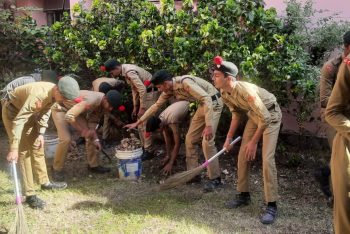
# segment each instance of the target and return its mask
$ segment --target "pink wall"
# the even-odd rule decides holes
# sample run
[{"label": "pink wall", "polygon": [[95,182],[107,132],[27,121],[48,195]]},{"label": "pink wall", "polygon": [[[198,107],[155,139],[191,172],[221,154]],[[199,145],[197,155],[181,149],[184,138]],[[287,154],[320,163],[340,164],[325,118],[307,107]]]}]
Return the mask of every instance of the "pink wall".
[{"label": "pink wall", "polygon": [[[350,21],[350,1],[348,0],[313,0],[313,3],[314,9],[319,10],[324,10],[328,11],[317,15],[324,16],[328,16],[335,13],[339,13],[338,18],[340,20],[345,20]],[[266,6],[267,8],[272,7],[276,8],[280,16],[285,14],[285,6],[286,8],[285,0],[265,0]],[[299,2],[304,2],[305,4],[306,0],[299,0]]]},{"label": "pink wall", "polygon": [[16,6],[19,7],[32,7],[37,8],[32,10],[23,11],[23,14],[27,14],[29,15],[36,20],[38,26],[40,26],[47,25],[47,21],[46,14],[47,13],[43,12],[44,4],[44,0],[17,0],[16,2]]}]

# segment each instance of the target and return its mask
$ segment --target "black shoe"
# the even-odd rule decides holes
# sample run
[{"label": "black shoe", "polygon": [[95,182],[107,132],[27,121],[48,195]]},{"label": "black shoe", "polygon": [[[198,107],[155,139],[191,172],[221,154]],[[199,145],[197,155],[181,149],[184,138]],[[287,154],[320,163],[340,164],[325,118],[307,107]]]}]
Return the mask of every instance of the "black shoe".
[{"label": "black shoe", "polygon": [[192,179],[185,183],[188,184],[200,184],[201,183],[201,179],[200,175],[198,175],[192,178]]},{"label": "black shoe", "polygon": [[47,184],[43,184],[41,185],[41,189],[46,190],[53,190],[57,189],[57,190],[61,189],[65,189],[67,187],[67,183],[65,182],[48,182]]},{"label": "black shoe", "polygon": [[251,201],[250,197],[250,193],[246,194],[238,193],[240,194],[236,194],[236,198],[233,200],[229,201],[226,203],[226,207],[231,209],[233,208],[237,208],[241,206],[245,206],[249,205]]},{"label": "black shoe", "polygon": [[100,174],[104,174],[110,172],[111,169],[106,167],[101,166],[93,167],[88,166],[88,170],[92,173]]},{"label": "black shoe", "polygon": [[144,161],[150,160],[154,158],[156,155],[153,153],[148,151],[144,151],[143,155],[141,156],[141,160]]},{"label": "black shoe", "polygon": [[222,187],[221,179],[219,176],[218,178],[210,180],[204,184],[204,191],[207,192],[211,192],[220,187]]},{"label": "black shoe", "polygon": [[261,220],[260,218],[261,223],[266,224],[270,224],[274,223],[277,216],[277,207],[271,206],[267,206],[267,207],[264,214],[262,215]]},{"label": "black shoe", "polygon": [[30,207],[33,209],[43,209],[46,204],[46,203],[35,195],[31,195],[33,196],[28,196],[26,197],[26,201],[25,201],[29,206]]},{"label": "black shoe", "polygon": [[321,190],[326,197],[328,199],[330,199],[332,197],[332,193],[330,187],[330,183],[329,179],[330,175],[330,170],[328,166],[325,166],[327,167],[317,169],[314,174],[316,181],[319,183],[320,187]]},{"label": "black shoe", "polygon": [[64,172],[62,171],[57,171],[53,169],[52,172],[52,177],[54,181],[56,181],[63,182],[65,177],[64,174]]}]

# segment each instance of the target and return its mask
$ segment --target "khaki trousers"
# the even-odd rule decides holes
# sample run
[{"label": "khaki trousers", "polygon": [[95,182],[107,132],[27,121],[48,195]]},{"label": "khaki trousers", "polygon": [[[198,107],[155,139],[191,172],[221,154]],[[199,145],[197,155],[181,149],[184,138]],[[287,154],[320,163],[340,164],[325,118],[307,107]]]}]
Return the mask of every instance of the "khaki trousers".
[{"label": "khaki trousers", "polygon": [[[205,129],[205,115],[203,106],[199,106],[191,121],[188,132],[186,135],[185,143],[186,151],[186,158],[187,170],[193,169],[199,166],[198,159],[198,153],[196,145],[202,138],[202,147],[205,158],[207,160],[209,159],[217,153],[217,150],[215,144],[215,136],[220,117],[222,112],[223,104],[221,98],[213,102],[213,127],[213,137],[208,141],[201,137],[204,129]],[[220,177],[221,173],[218,159],[216,159],[210,163],[208,167],[208,175],[209,179],[215,179]]]},{"label": "khaki trousers", "polygon": [[[39,134],[38,130],[39,128],[37,124],[36,116],[34,114],[28,121],[25,125],[22,133],[18,151],[19,155],[18,163],[21,174],[22,189],[25,196],[30,196],[35,194],[35,186],[34,179],[41,185],[49,182],[46,165],[44,151],[44,147],[38,148],[38,143],[37,138]],[[2,117],[5,128],[8,136],[12,138],[13,120],[18,115],[18,110],[7,101],[2,101]]]},{"label": "khaki trousers", "polygon": [[341,234],[350,233],[350,141],[338,133],[335,137],[333,144],[331,160],[331,174],[333,190],[334,200],[334,207],[333,211],[334,217],[334,229],[336,234]]},{"label": "khaki trousers", "polygon": [[[281,121],[281,112],[280,108],[276,105],[275,111],[280,116],[278,121],[269,124],[269,126],[264,130],[262,138],[263,142],[262,151],[263,173],[264,186],[265,202],[273,202],[277,201],[278,194],[277,171],[275,161],[275,151],[278,138]],[[245,153],[245,147],[247,143],[251,140],[258,126],[255,123],[252,118],[249,118],[246,124],[238,157],[238,172],[237,191],[242,192],[249,192],[249,176],[250,162],[246,160]]]},{"label": "khaki trousers", "polygon": [[[147,138],[145,137],[146,129],[146,121],[138,126],[138,130],[140,139],[143,145],[145,150],[150,152],[154,150],[153,141],[153,140],[152,136]],[[146,93],[146,101],[145,106],[146,104],[146,110],[151,106],[157,101],[159,96],[160,96],[160,92],[156,91],[152,91],[154,92],[150,92]]]},{"label": "khaki trousers", "polygon": [[[68,123],[65,121],[65,117],[66,111],[58,106],[60,105],[55,105],[52,109],[52,116],[58,133],[59,143],[56,150],[53,166],[54,170],[59,171],[63,171],[65,161],[71,141],[71,134],[68,127]],[[87,157],[88,165],[91,167],[95,167],[99,165],[98,158],[97,150],[94,144],[91,140],[86,139],[86,145]],[[81,122],[85,122],[84,125],[87,125],[86,121],[82,118],[78,117],[77,121]]]}]

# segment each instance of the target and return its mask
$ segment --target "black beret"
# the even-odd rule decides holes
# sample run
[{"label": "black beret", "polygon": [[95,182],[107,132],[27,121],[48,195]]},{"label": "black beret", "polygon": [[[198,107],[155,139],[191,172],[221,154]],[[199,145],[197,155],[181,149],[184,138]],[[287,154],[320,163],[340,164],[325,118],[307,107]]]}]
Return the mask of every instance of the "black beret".
[{"label": "black beret", "polygon": [[109,104],[115,109],[119,107],[122,103],[122,97],[120,93],[118,91],[114,90],[111,90],[107,92],[106,97]]},{"label": "black beret", "polygon": [[347,45],[345,46],[350,45],[350,31],[349,31],[345,33],[343,37],[343,41],[344,45]]},{"label": "black beret", "polygon": [[151,82],[153,85],[157,85],[163,83],[164,81],[171,80],[173,76],[166,70],[160,70],[156,72],[155,72],[153,76],[152,77]]},{"label": "black beret", "polygon": [[153,116],[149,118],[146,124],[146,132],[153,132],[158,129],[159,129],[161,121],[158,117]]},{"label": "black beret", "polygon": [[118,66],[122,64],[120,63],[116,60],[115,59],[111,59],[109,60],[104,63],[105,69],[108,73],[109,72],[114,69]]},{"label": "black beret", "polygon": [[102,82],[99,86],[99,92],[101,92],[105,94],[109,91],[113,89],[112,85],[110,85],[110,84],[106,82]]}]

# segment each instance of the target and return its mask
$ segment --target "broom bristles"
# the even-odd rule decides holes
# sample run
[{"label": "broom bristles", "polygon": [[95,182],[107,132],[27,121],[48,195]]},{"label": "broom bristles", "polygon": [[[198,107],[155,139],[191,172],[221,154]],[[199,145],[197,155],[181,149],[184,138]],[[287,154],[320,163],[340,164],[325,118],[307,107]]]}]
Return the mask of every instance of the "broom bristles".
[{"label": "broom bristles", "polygon": [[164,181],[164,183],[159,186],[159,190],[165,190],[173,188],[183,184],[189,181],[201,173],[201,171],[206,167],[203,167],[202,165],[193,169],[186,171],[178,173],[170,177]]},{"label": "broom bristles", "polygon": [[24,210],[22,204],[18,204],[16,210],[15,224],[13,226],[9,232],[9,233],[20,234],[29,234],[29,230],[27,225]]}]

